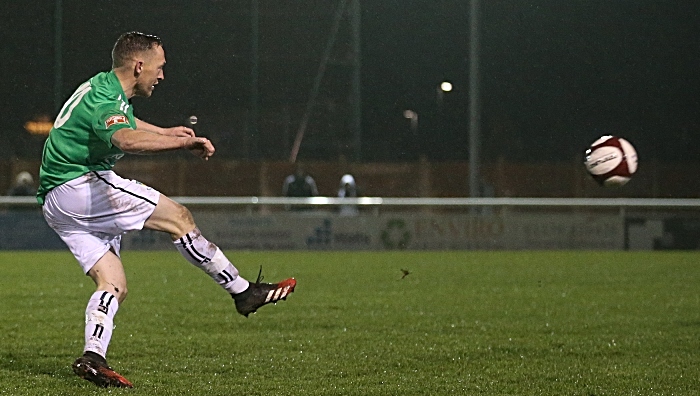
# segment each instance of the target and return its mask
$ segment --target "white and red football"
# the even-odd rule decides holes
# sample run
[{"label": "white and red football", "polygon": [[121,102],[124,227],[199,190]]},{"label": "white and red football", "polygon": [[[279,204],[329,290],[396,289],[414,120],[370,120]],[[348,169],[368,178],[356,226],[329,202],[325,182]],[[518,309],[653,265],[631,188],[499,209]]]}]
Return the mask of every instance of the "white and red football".
[{"label": "white and red football", "polygon": [[636,151],[632,145],[625,139],[613,136],[603,136],[591,144],[590,148],[586,150],[584,163],[589,174],[600,184],[607,187],[620,186],[626,184],[637,170],[638,160]]}]

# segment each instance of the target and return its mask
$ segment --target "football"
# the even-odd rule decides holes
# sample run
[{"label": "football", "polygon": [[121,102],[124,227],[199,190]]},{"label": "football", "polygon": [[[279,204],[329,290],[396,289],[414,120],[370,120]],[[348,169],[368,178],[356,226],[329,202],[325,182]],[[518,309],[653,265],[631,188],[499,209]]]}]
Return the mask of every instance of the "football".
[{"label": "football", "polygon": [[602,186],[611,187],[621,186],[626,184],[637,170],[638,160],[636,151],[630,142],[622,138],[613,136],[603,136],[592,143],[585,153],[585,167],[589,174]]}]

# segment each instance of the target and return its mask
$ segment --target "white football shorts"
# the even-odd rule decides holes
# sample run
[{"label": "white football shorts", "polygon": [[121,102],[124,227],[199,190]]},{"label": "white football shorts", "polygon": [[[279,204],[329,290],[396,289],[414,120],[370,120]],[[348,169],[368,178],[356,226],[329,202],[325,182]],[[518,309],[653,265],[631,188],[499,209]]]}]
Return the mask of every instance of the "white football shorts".
[{"label": "white football shorts", "polygon": [[55,230],[74,255],[86,274],[110,248],[119,256],[121,235],[127,232],[142,229],[145,222],[153,212],[159,200],[160,192],[133,180],[124,179],[111,171],[93,171],[52,189],[46,196],[43,208],[44,217],[51,228]]}]

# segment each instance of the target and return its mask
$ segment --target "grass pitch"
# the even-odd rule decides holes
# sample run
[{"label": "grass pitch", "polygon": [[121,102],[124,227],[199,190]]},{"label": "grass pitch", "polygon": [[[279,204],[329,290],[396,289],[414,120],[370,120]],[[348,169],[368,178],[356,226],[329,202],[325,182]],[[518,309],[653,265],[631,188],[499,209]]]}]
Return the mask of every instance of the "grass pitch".
[{"label": "grass pitch", "polygon": [[248,319],[236,314],[231,298],[202,273],[174,252],[124,252],[123,257],[129,282],[129,297],[120,308],[108,357],[110,364],[136,385],[132,390],[104,390],[74,376],[69,364],[82,352],[84,308],[94,287],[68,252],[0,252],[0,395],[126,394],[131,395],[474,395],[675,395],[697,394],[700,384],[700,254],[693,252],[343,252],[229,252],[244,276],[253,281],[261,264],[268,282],[294,275],[298,281],[297,291],[285,302],[263,308]]}]

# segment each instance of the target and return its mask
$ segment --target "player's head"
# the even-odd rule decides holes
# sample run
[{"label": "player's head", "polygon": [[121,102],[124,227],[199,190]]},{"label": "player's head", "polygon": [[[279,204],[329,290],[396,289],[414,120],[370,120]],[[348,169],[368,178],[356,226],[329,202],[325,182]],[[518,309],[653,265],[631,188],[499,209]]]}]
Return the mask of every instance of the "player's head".
[{"label": "player's head", "polygon": [[32,185],[33,183],[33,179],[32,175],[28,172],[27,171],[23,171],[18,174],[17,175],[15,179],[15,184],[18,185]]},{"label": "player's head", "polygon": [[164,78],[163,69],[166,62],[161,40],[159,37],[138,32],[129,32],[121,35],[115,44],[112,51],[113,69],[127,72],[132,75],[135,81],[133,95],[150,97],[155,85]]},{"label": "player's head", "polygon": [[294,175],[298,178],[302,178],[306,176],[306,171],[304,165],[298,162],[295,168]]}]

